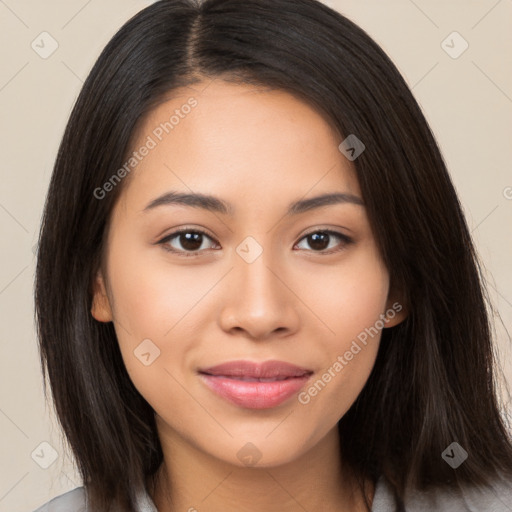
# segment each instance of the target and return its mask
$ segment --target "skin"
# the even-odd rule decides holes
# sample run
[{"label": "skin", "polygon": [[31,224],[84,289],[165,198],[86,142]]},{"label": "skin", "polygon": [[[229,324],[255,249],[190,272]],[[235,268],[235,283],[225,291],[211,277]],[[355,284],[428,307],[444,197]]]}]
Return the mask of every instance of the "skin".
[{"label": "skin", "polygon": [[[154,109],[143,122],[133,148],[139,148],[154,129],[193,96],[199,103],[138,165],[125,182],[112,214],[101,270],[97,273],[92,313],[97,321],[114,323],[123,359],[133,383],[155,411],[164,457],[153,498],[159,510],[251,511],[363,511],[362,498],[340,457],[337,423],[361,392],[375,361],[381,334],[375,337],[305,406],[294,397],[275,408],[255,410],[238,407],[215,394],[198,378],[197,369],[237,359],[286,361],[313,370],[313,383],[350,347],[357,335],[376,322],[398,298],[390,292],[389,275],[376,246],[364,205],[347,203],[326,206],[288,217],[284,214],[290,202],[336,191],[361,196],[354,165],[337,150],[342,138],[314,108],[286,92],[233,84],[216,79],[173,91],[172,97]],[[210,193],[232,204],[233,216],[181,205],[163,205],[144,212],[150,201],[169,191]],[[207,230],[192,258],[169,252],[157,242],[180,227]],[[305,235],[329,228],[354,239],[350,245],[333,235],[319,250]],[[159,348],[161,354],[147,367],[133,353],[146,338]],[[250,264],[237,253],[236,248],[250,235],[264,251]],[[243,448],[262,456],[255,466],[247,466],[236,454]],[[183,236],[166,243],[177,251],[186,252]],[[405,308],[385,325],[394,326],[405,318]]]}]

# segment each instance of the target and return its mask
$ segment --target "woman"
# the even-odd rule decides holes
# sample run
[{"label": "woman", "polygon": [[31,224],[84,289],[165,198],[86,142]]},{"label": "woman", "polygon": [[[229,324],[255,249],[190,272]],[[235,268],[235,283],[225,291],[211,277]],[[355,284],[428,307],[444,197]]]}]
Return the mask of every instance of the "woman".
[{"label": "woman", "polygon": [[319,510],[332,511],[509,510],[512,506],[512,445],[496,399],[490,327],[477,258],[462,211],[436,142],[414,98],[394,65],[370,37],[344,17],[317,1],[162,0],[145,9],[125,24],[108,44],[88,77],[69,120],[52,176],[40,237],[36,281],[36,309],[42,360],[62,427],[76,458],[85,486],[55,499],[47,510],[132,511],[216,510],[273,511]]}]

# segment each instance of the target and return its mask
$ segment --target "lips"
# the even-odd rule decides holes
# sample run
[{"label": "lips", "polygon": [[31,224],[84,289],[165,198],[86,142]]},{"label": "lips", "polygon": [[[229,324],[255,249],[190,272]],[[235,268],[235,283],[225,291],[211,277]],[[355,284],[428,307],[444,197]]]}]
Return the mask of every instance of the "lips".
[{"label": "lips", "polygon": [[234,361],[199,370],[200,377],[210,390],[235,405],[246,408],[255,409],[265,409],[274,407],[286,401],[303,387],[313,373],[311,370],[281,361],[267,361],[263,363],[256,363],[249,361]]},{"label": "lips", "polygon": [[209,375],[229,377],[237,378],[239,380],[276,380],[282,380],[293,377],[301,377],[313,371],[282,361],[272,360],[261,363],[257,363],[245,360],[240,360],[225,363],[208,368],[200,370],[200,373],[204,373]]}]

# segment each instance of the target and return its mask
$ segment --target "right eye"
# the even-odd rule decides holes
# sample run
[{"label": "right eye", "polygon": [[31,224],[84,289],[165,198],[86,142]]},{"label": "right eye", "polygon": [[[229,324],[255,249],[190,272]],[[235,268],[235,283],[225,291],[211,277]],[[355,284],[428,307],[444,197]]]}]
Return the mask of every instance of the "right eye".
[{"label": "right eye", "polygon": [[[205,238],[213,240],[205,231],[199,229],[181,228],[167,235],[157,243],[163,246],[164,249],[170,252],[178,254],[181,256],[190,257],[196,256],[200,252],[207,249],[201,249]],[[175,240],[182,246],[177,248],[170,243]]]}]

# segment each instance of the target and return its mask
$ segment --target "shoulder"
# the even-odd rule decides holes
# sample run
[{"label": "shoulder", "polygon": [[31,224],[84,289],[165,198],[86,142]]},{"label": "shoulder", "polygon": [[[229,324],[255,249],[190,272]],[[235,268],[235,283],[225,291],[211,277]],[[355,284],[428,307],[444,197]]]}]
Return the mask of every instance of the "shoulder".
[{"label": "shoulder", "polygon": [[85,491],[83,487],[79,487],[67,492],[51,500],[33,512],[87,512],[86,504]]},{"label": "shoulder", "polygon": [[[84,487],[82,486],[58,496],[40,507],[33,512],[91,512],[90,508],[87,505],[87,495]],[[144,490],[138,490],[136,499],[137,501],[135,507],[138,512],[157,512],[157,509],[148,493]]]},{"label": "shoulder", "polygon": [[[512,512],[512,480],[496,480],[490,485],[484,488],[470,487],[465,487],[461,489],[455,489],[438,488],[425,491],[415,490],[410,491],[405,499],[406,510],[412,512],[429,512],[433,510],[439,510],[445,512],[479,512],[483,511],[496,512]],[[382,478],[377,482],[372,512],[394,512],[394,502],[389,484]]]}]

